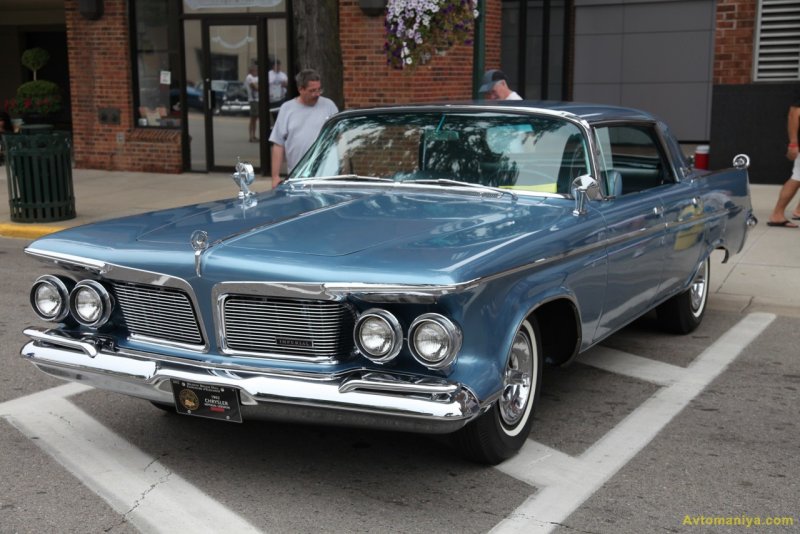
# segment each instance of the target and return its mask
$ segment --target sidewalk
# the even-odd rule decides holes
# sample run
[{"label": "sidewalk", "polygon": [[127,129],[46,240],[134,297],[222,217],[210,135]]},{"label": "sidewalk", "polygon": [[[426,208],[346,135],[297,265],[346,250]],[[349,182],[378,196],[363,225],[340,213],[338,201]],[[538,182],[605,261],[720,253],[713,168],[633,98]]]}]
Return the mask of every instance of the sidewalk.
[{"label": "sidewalk", "polygon": [[[30,239],[61,229],[104,219],[224,198],[234,198],[239,190],[228,173],[199,174],[187,173],[179,175],[73,169],[77,218],[45,225],[13,223],[9,221],[8,190],[5,166],[0,166],[0,237],[16,237]],[[720,263],[723,256],[719,251],[712,260],[711,287],[712,294],[711,307],[734,311],[764,311],[800,317],[800,229],[774,228],[767,227],[766,223],[778,194],[780,185],[751,185],[752,201],[759,224],[751,232],[743,252],[732,257],[727,265]],[[258,176],[252,187],[255,192],[262,192],[270,188],[269,178]]]}]

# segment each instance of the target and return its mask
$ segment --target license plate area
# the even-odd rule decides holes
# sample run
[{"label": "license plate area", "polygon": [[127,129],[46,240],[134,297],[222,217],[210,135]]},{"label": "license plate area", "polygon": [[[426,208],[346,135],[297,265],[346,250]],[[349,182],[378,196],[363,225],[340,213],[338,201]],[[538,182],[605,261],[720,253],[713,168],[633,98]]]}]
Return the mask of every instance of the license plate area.
[{"label": "license plate area", "polygon": [[170,379],[177,413],[231,422],[242,422],[238,392],[237,388],[196,383],[177,379]]}]

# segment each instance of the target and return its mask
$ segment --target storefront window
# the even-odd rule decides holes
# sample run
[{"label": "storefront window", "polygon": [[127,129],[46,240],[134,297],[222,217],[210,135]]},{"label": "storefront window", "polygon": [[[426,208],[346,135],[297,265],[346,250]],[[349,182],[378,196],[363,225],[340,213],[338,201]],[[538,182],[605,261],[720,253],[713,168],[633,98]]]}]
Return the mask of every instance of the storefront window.
[{"label": "storefront window", "polygon": [[178,3],[168,0],[139,0],[131,3],[135,30],[135,80],[137,84],[135,92],[136,115],[139,126],[177,128],[181,127],[181,70],[179,60],[179,48],[177,32]]}]

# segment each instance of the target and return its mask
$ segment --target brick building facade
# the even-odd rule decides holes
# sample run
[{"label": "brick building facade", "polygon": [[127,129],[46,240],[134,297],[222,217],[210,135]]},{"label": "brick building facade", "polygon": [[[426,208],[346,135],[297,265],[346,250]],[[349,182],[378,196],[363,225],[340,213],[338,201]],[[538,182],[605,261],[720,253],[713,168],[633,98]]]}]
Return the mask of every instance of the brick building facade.
[{"label": "brick building facade", "polygon": [[[88,20],[78,13],[78,0],[64,0],[69,54],[75,163],[77,167],[152,172],[181,173],[184,169],[184,137],[178,129],[137,128],[132,96],[134,88],[131,72],[130,22],[125,0],[105,0],[104,15],[98,20]],[[342,0],[339,7],[341,44],[342,49],[345,107],[350,108],[403,103],[450,100],[466,100],[472,98],[473,50],[471,45],[457,45],[412,71],[394,69],[386,63],[384,17],[367,15],[359,8],[357,0]],[[487,0],[486,14],[487,65],[500,66],[500,0]],[[101,110],[121,110],[118,124],[100,123]]]},{"label": "brick building facade", "polygon": [[[0,65],[10,75],[0,82],[0,99],[12,97],[14,88],[24,81],[25,72],[16,59],[27,44],[25,34],[38,23],[65,33],[69,67],[70,114],[76,166],[87,168],[178,173],[193,169],[190,151],[197,149],[198,135],[186,125],[186,115],[164,122],[166,127],[141,127],[142,92],[136,71],[142,60],[136,53],[131,7],[155,4],[162,0],[103,0],[103,15],[94,20],[80,13],[79,0],[49,0],[54,7],[25,15],[4,11],[0,0],[0,45],[8,52]],[[472,44],[452,46],[445,54],[432,57],[430,62],[411,71],[393,69],[386,63],[384,17],[369,15],[361,9],[359,0],[339,0],[339,26],[343,71],[343,99],[345,108],[428,101],[471,99],[476,70],[501,67],[511,74],[513,85],[523,96],[537,98],[530,90],[531,73],[524,74],[527,86],[514,78],[525,65],[536,67],[541,60],[535,49],[541,45],[537,20],[564,17],[563,34],[558,28],[549,49],[563,50],[561,97],[571,98],[587,58],[591,66],[593,49],[580,49],[584,63],[575,64],[576,35],[582,40],[587,24],[596,26],[596,34],[609,31],[603,21],[578,17],[581,28],[575,30],[576,10],[607,6],[656,11],[665,6],[691,5],[684,0],[652,0],[644,3],[625,0],[568,0],[550,3],[561,8],[558,17],[545,16],[523,0],[482,0],[483,53],[476,55]],[[708,139],[690,137],[691,142],[711,142],[711,167],[726,167],[735,153],[747,152],[753,160],[751,174],[753,181],[777,183],[785,179],[786,167],[784,159],[786,106],[798,91],[798,80],[759,78],[756,51],[761,23],[764,27],[763,0],[707,0],[714,14],[708,29],[713,37],[710,63]],[[189,34],[189,20],[198,29],[216,17],[216,24],[226,16],[220,9],[174,17],[174,28],[180,40]],[[182,50],[186,43],[176,40],[171,46],[180,48],[181,69],[170,66],[174,76],[182,72],[181,86],[197,82],[188,66],[196,51]],[[291,27],[290,3],[283,1],[285,28]],[[262,32],[273,31],[270,13],[264,17]],[[230,165],[230,156],[220,157],[213,168]],[[209,0],[185,0],[172,6],[187,6]],[[291,50],[291,30],[286,31],[287,48]],[[605,102],[601,91],[591,100]],[[520,22],[520,13],[525,13],[526,25]],[[474,65],[474,57],[480,57],[482,64]],[[179,91],[173,77],[172,91]],[[550,83],[559,76],[553,70]],[[239,19],[256,16],[236,14]]]},{"label": "brick building facade", "polygon": [[[74,156],[76,166],[80,168],[176,173],[183,172],[181,132],[177,130],[136,128],[133,112],[133,91],[127,3],[123,0],[105,0],[104,15],[98,20],[88,20],[78,13],[78,0],[64,0],[69,62]],[[118,124],[100,123],[101,110],[120,110]]]}]

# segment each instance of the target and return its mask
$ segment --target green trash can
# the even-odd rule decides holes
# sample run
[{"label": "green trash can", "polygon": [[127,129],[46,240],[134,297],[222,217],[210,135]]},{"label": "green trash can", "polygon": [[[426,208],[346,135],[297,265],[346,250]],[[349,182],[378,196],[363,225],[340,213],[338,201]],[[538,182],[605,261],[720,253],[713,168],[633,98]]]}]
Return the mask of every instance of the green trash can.
[{"label": "green trash can", "polygon": [[7,134],[2,137],[5,147],[9,205],[11,221],[33,223],[66,220],[76,217],[72,174],[70,136],[67,132],[57,131],[43,132],[34,130],[30,133]]}]

